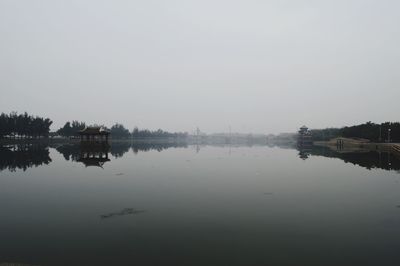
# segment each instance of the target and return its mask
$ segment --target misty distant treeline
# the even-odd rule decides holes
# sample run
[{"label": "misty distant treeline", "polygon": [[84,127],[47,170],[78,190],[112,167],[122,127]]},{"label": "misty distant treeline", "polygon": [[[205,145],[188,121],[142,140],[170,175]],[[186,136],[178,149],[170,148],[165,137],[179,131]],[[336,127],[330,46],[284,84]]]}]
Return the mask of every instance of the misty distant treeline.
[{"label": "misty distant treeline", "polygon": [[348,127],[338,128],[331,128],[323,129],[311,130],[313,138],[316,141],[329,140],[333,138],[339,137],[354,138],[360,138],[369,140],[372,142],[387,142],[390,133],[390,142],[400,142],[400,123],[398,122],[395,123],[387,122],[380,124],[369,122],[362,124]]},{"label": "misty distant treeline", "polygon": [[13,138],[35,138],[48,137],[50,131],[50,127],[53,122],[48,118],[44,118],[36,116],[29,115],[28,113],[19,114],[15,112],[12,112],[9,114],[2,113],[0,116],[0,138],[10,137]]},{"label": "misty distant treeline", "polygon": [[180,133],[182,132],[174,133],[164,131],[160,129],[153,131],[146,129],[140,129],[136,127],[131,131],[130,131],[121,124],[117,123],[111,127],[110,132],[112,138],[117,139],[127,139],[131,138],[136,139],[155,138],[187,138],[188,134],[189,133]]},{"label": "misty distant treeline", "polygon": [[188,137],[188,133],[184,132],[184,133],[179,132],[177,133],[172,133],[159,129],[155,131],[151,131],[146,129],[141,130],[136,127],[135,127],[131,134],[132,136],[132,138],[164,138],[186,138]]},{"label": "misty distant treeline", "polygon": [[[124,126],[124,125],[120,123],[116,123],[110,128],[104,127],[109,130],[112,138],[117,139],[128,139],[132,138],[136,139],[153,138],[187,138],[188,133],[180,133],[182,132],[175,133],[171,133],[160,129],[153,131],[146,129],[140,129],[136,127],[131,131]],[[63,127],[62,127],[56,131],[56,135],[67,137],[71,137],[78,136],[78,132],[86,127],[86,122],[71,121],[73,122],[66,122]]]}]

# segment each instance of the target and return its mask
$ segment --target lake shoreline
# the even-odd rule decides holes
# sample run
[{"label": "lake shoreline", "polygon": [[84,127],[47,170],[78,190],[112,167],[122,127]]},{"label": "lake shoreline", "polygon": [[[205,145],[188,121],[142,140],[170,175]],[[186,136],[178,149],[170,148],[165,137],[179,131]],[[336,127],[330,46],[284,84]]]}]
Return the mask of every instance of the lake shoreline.
[{"label": "lake shoreline", "polygon": [[[342,142],[342,147],[341,145],[340,149],[345,150],[367,150],[372,151],[389,152],[393,153],[397,155],[400,155],[400,143],[377,143],[365,141],[355,140],[356,139],[339,138]],[[337,145],[337,139],[331,139],[333,140],[325,141],[315,141],[314,140],[313,145],[318,146],[322,146],[336,149],[340,146]]]}]

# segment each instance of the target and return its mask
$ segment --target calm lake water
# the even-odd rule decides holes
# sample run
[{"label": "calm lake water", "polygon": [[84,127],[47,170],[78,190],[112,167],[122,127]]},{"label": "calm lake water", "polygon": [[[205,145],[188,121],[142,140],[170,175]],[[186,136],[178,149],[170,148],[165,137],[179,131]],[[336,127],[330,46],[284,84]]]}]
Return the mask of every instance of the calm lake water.
[{"label": "calm lake water", "polygon": [[321,148],[302,152],[298,150],[264,146],[232,147],[169,145],[134,145],[114,144],[108,156],[97,160],[83,158],[87,151],[81,151],[79,146],[72,145],[49,147],[40,146],[18,147],[4,147],[0,149],[0,262],[14,262],[38,265],[200,265],[215,266],[290,265],[400,265],[400,161],[392,155],[369,152],[340,153]]}]

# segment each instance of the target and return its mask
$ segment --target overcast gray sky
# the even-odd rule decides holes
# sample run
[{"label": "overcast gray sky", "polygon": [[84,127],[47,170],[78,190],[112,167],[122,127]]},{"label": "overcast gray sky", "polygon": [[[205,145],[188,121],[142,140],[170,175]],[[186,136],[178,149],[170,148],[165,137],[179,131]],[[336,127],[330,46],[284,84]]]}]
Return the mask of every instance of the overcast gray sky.
[{"label": "overcast gray sky", "polygon": [[237,132],[272,133],[294,131],[304,123],[313,128],[348,125],[370,121],[399,120],[400,98],[400,0],[334,0],[330,1],[280,0],[271,1],[263,0],[201,0],[135,1],[65,0],[0,0],[0,112],[23,111],[52,118],[55,128],[72,119],[109,125],[115,122],[120,122],[131,128],[135,126],[180,131],[191,131],[198,125],[202,131],[211,132],[228,131],[229,125]]}]

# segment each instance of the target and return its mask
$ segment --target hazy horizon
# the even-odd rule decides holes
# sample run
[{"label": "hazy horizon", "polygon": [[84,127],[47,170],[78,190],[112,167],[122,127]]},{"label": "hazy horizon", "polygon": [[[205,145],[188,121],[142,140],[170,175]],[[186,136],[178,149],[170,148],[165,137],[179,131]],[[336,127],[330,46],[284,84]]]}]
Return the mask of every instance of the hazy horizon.
[{"label": "hazy horizon", "polygon": [[399,1],[363,1],[359,0],[317,1],[185,1],[181,0],[161,1],[16,1],[0,0],[0,94],[0,112],[25,112],[51,118],[54,122],[52,130],[59,128],[67,121],[75,120],[108,125],[119,122],[131,129],[135,126],[153,129],[160,128],[171,131],[192,131],[197,127],[208,133],[233,131],[263,133],[293,132],[304,123],[311,128],[337,127],[367,122],[398,121],[398,101],[400,97],[400,54]]}]

